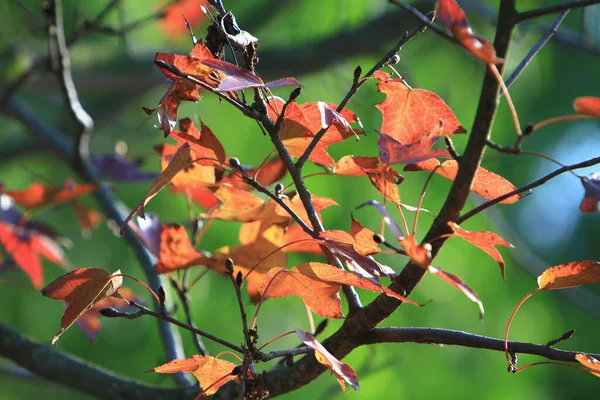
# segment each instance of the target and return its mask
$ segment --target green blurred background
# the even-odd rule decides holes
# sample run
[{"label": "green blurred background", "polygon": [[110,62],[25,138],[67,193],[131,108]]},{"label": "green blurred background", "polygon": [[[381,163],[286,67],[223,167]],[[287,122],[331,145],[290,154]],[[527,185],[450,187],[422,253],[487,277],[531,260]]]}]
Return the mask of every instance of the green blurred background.
[{"label": "green blurred background", "polygon": [[[579,259],[599,259],[598,215],[582,215],[577,208],[584,193],[577,178],[565,174],[510,207],[501,205],[463,225],[468,230],[494,230],[516,245],[516,250],[501,249],[507,266],[507,284],[503,283],[496,264],[481,251],[458,239],[450,239],[434,264],[460,276],[479,294],[486,308],[485,324],[478,321],[476,307],[456,290],[428,275],[411,297],[420,302],[435,300],[424,309],[403,306],[381,326],[425,326],[455,329],[501,338],[509,315],[521,297],[536,286],[535,276],[548,266]],[[293,75],[305,85],[299,102],[322,100],[339,103],[349,87],[355,66],[368,70],[406,30],[416,27],[410,16],[380,0],[301,0],[260,1],[226,0],[225,6],[235,12],[239,25],[260,39],[258,72],[267,80]],[[284,397],[289,399],[396,398],[508,398],[551,399],[576,398],[598,392],[600,380],[588,374],[559,366],[540,366],[515,375],[508,374],[503,353],[484,350],[416,344],[394,344],[358,348],[344,360],[356,369],[361,389],[345,396],[329,372],[310,384]],[[159,161],[150,146],[164,142],[155,116],[144,115],[141,106],[155,107],[167,87],[152,63],[155,51],[185,54],[192,48],[187,33],[171,33],[155,19],[120,37],[93,32],[71,48],[73,69],[81,100],[96,122],[92,152],[111,152],[118,141],[126,141],[130,155],[146,157],[145,169],[157,170]],[[600,8],[572,11],[559,32],[559,41],[548,44],[510,89],[523,126],[552,116],[572,113],[571,102],[576,96],[600,94],[600,46]],[[485,66],[467,53],[428,31],[402,49],[397,69],[412,86],[434,91],[444,98],[466,128],[472,126]],[[98,340],[93,344],[75,327],[65,334],[57,348],[122,374],[155,384],[172,385],[171,377],[143,372],[165,362],[154,319],[143,318],[136,320],[103,320]],[[599,353],[600,303],[598,286],[567,291],[538,294],[519,312],[511,330],[511,339],[543,343],[574,327],[578,332],[561,348]],[[0,179],[7,189],[24,188],[41,175],[58,185],[75,174],[57,158],[35,145],[33,138],[18,122],[0,115]],[[72,210],[64,208],[40,216],[74,242],[67,255],[74,266],[116,269],[143,279],[143,273],[125,242],[104,225],[93,232],[91,238],[83,238]],[[198,103],[182,104],[178,117],[201,118],[221,140],[228,154],[238,157],[244,164],[258,164],[271,151],[270,143],[254,123],[229,106],[208,95]],[[21,285],[0,285],[0,322],[47,344],[58,329],[62,307],[29,287],[29,280],[19,272],[5,272],[0,278]],[[46,51],[46,35],[9,0],[0,1],[0,81],[3,86],[14,79],[38,56]],[[230,282],[211,272],[193,289],[193,315],[199,327],[237,344],[242,341],[239,314]],[[563,123],[545,128],[525,141],[525,150],[542,152],[568,164],[600,154],[600,122],[589,120]],[[322,212],[326,228],[347,229],[351,210],[366,200],[380,197],[365,179],[322,176],[306,180],[311,193],[336,199],[341,205]],[[34,109],[36,113],[70,136],[76,131],[66,112],[55,78],[48,74],[38,74],[14,96]],[[0,358],[0,399],[81,399],[87,396],[31,376]],[[377,154],[375,129],[380,128],[380,112],[372,106],[383,101],[374,84],[367,84],[347,106],[360,116],[368,135],[358,143],[352,140],[329,148],[334,160],[346,154],[372,156]],[[308,329],[304,308],[297,297],[266,302],[257,321],[262,342],[293,328]],[[483,165],[521,186],[556,168],[553,163],[531,156],[510,156],[488,151]],[[553,16],[519,27],[506,64],[510,72],[551,25]],[[116,29],[154,13],[164,1],[123,1],[102,24]],[[166,221],[184,222],[188,213],[185,198],[164,190],[146,207]],[[107,0],[65,1],[65,21],[67,33],[106,6]],[[463,2],[475,32],[491,40],[495,29],[486,14],[498,8],[498,2]],[[238,224],[216,222],[200,245],[211,252],[223,245],[237,243]],[[515,130],[503,101],[492,134],[497,143],[512,144]],[[403,202],[415,206],[426,176],[422,173],[407,173],[400,189]],[[451,183],[435,176],[423,206],[437,213]],[[146,183],[114,184],[115,191],[132,207],[138,203],[150,185]],[[374,210],[360,210],[354,216],[375,231],[381,222]],[[402,256],[381,256],[380,260],[399,270],[406,261]],[[49,282],[63,272],[45,261],[45,282]],[[269,347],[273,350],[297,345],[295,338],[287,337]],[[558,2],[519,1],[519,9],[524,10]],[[20,0],[41,19],[40,0]],[[422,238],[433,218],[421,214],[418,233]],[[194,353],[188,334],[182,332],[188,356]],[[324,335],[334,332],[341,322],[331,320]],[[520,355],[519,365],[537,361],[536,357]],[[291,255],[289,266],[312,258]],[[455,137],[455,145],[461,152],[467,137]],[[205,23],[195,24],[196,36],[204,36]],[[422,11],[432,10],[433,2],[419,2]],[[224,349],[208,341],[212,355]],[[285,98],[290,89],[277,89],[276,94]],[[368,293],[360,293],[364,303],[375,297]],[[469,208],[482,200],[473,194]],[[308,166],[306,172],[317,172],[319,168]],[[95,205],[90,195],[84,202]],[[574,38],[576,45],[563,45]]]}]

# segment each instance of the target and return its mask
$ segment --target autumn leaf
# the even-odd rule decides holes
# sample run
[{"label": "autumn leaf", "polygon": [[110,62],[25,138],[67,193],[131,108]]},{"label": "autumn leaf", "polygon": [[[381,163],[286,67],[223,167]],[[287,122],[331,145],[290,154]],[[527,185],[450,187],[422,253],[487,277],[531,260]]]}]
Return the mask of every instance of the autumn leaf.
[{"label": "autumn leaf", "polygon": [[62,187],[45,186],[36,182],[32,184],[24,190],[19,190],[5,191],[4,193],[13,198],[16,203],[29,210],[35,209],[47,206],[57,206],[76,199],[81,196],[96,190],[97,186],[89,183],[77,184],[68,179]]},{"label": "autumn leaf", "polygon": [[63,300],[71,303],[65,311],[61,320],[61,329],[57,334],[52,341],[52,345],[56,345],[61,335],[80,318],[96,304],[102,300],[116,293],[121,286],[123,281],[120,271],[116,271],[112,276],[108,271],[98,268],[80,268],[59,277],[42,290],[42,294],[47,297],[57,300]]},{"label": "autumn leaf", "polygon": [[437,17],[454,36],[457,42],[477,57],[489,64],[494,64],[503,63],[502,59],[497,58],[495,50],[491,43],[480,37],[474,34],[468,23],[465,13],[455,0],[438,0],[436,7]]},{"label": "autumn leaf", "polygon": [[449,158],[451,157],[447,150],[441,149],[432,149],[432,147],[439,138],[435,133],[431,134],[427,134],[415,142],[405,145],[392,137],[379,132],[378,146],[380,150],[380,158],[382,162],[389,165],[398,164],[407,164],[416,163],[435,158]]},{"label": "autumn leaf", "polygon": [[[183,164],[183,168],[171,178],[170,182],[173,187],[185,192],[185,189],[199,189],[206,188],[212,185],[216,182],[216,174],[214,165],[202,165],[198,162],[194,162],[195,160],[190,151],[189,161],[187,165]],[[178,150],[181,149],[176,146],[166,143],[155,148],[161,153],[161,168],[163,172],[167,170],[174,159],[176,159]]]},{"label": "autumn leaf", "polygon": [[151,187],[140,204],[135,208],[131,212],[125,219],[121,225],[125,226],[137,212],[141,217],[144,218],[144,206],[166,185],[183,169],[189,167],[192,161],[190,154],[190,144],[184,143],[173,156],[172,160],[168,165],[161,173]]},{"label": "autumn leaf", "polygon": [[479,309],[480,319],[483,322],[484,314],[484,310],[483,305],[481,301],[475,292],[469,287],[457,276],[442,270],[431,265],[427,268],[429,272],[450,284],[459,290],[473,302],[477,304]]},{"label": "autumn leaf", "polygon": [[[514,191],[517,187],[501,176],[489,171],[482,167],[478,167],[472,184],[471,191],[476,193],[487,199],[494,199],[507,193]],[[435,168],[435,173],[454,181],[458,172],[458,163],[454,160],[448,160],[440,164],[438,160],[430,159],[430,160],[414,164],[407,165],[403,171],[419,171],[426,170],[432,172]],[[520,195],[517,194],[501,201],[502,204],[510,204],[514,203],[520,199]]]},{"label": "autumn leaf", "polygon": [[551,267],[545,270],[538,278],[538,285],[540,290],[551,290],[571,288],[581,285],[599,283],[600,281],[600,262],[587,260],[585,261],[576,261]]},{"label": "autumn leaf", "polygon": [[585,195],[580,205],[581,211],[585,213],[597,212],[599,210],[598,203],[600,200],[600,172],[589,174],[589,175],[581,178],[581,181],[585,190]]},{"label": "autumn leaf", "polygon": [[492,232],[482,231],[471,232],[463,229],[460,226],[453,222],[448,222],[448,224],[455,234],[484,251],[498,263],[500,267],[503,279],[506,280],[505,275],[505,266],[501,255],[495,246],[503,246],[513,248],[514,246],[507,242],[498,235]]},{"label": "autumn leaf", "polygon": [[[374,77],[379,80],[378,87],[380,92],[386,94],[386,99],[376,106],[382,113],[382,123],[380,131],[403,144],[410,144],[415,142],[424,134],[435,131],[440,135],[450,135],[466,132],[450,109],[441,98],[434,93],[421,89],[410,89],[399,79],[391,79],[389,74],[378,71]],[[438,130],[441,123],[444,129]]]},{"label": "autumn leaf", "polygon": [[4,222],[0,222],[0,240],[6,251],[11,256],[14,261],[28,276],[31,280],[33,285],[36,289],[40,289],[43,285],[43,274],[42,263],[40,257],[41,256],[58,265],[63,266],[66,260],[62,248],[51,239],[35,230],[22,225]]},{"label": "autumn leaf", "polygon": [[250,88],[274,88],[288,86],[303,86],[296,79],[289,77],[276,80],[265,84],[260,77],[249,71],[227,62],[215,59],[205,59],[201,63],[226,75],[221,81],[216,91],[227,92],[247,89]]},{"label": "autumn leaf", "polygon": [[159,259],[155,267],[157,273],[162,274],[198,265],[205,265],[209,262],[209,258],[204,255],[192,245],[187,232],[183,226],[176,224],[166,224],[162,223],[160,231],[160,241],[158,257]]},{"label": "autumn leaf", "polygon": [[341,362],[336,358],[319,342],[311,334],[298,329],[296,329],[296,332],[302,341],[304,343],[315,350],[315,357],[317,361],[332,371],[344,391],[346,391],[345,382],[346,382],[350,385],[357,391],[359,390],[358,382],[354,370],[348,365]]},{"label": "autumn leaf", "polygon": [[215,162],[223,164],[225,160],[225,152],[220,142],[210,129],[200,120],[201,128],[200,132],[190,118],[184,118],[179,121],[180,131],[173,131],[171,136],[181,144],[189,143],[191,147],[191,156],[195,159],[197,164],[204,165],[215,165]]},{"label": "autumn leaf", "polygon": [[161,30],[169,36],[188,35],[188,30],[184,22],[184,16],[191,26],[196,26],[202,23],[207,17],[201,8],[201,5],[208,6],[207,0],[181,0],[170,5],[164,12],[160,22]]},{"label": "autumn leaf", "polygon": [[92,208],[85,206],[78,202],[73,202],[73,206],[78,220],[82,229],[82,233],[84,237],[89,237],[92,230],[96,228],[101,222],[105,220],[104,215],[98,211]]},{"label": "autumn leaf", "polygon": [[195,355],[187,359],[177,359],[153,369],[151,371],[159,373],[165,373],[170,374],[182,372],[191,372],[199,382],[200,387],[205,390],[202,395],[209,396],[217,392],[220,387],[229,381],[237,379],[236,375],[232,375],[236,365],[228,361],[209,356]]},{"label": "autumn leaf", "polygon": [[333,170],[335,174],[349,176],[367,176],[374,187],[388,200],[396,204],[400,202],[400,194],[397,185],[401,183],[404,178],[396,171],[391,168],[387,165],[379,165],[379,158],[375,157],[366,157],[344,156],[334,165]]},{"label": "autumn leaf", "polygon": [[293,295],[301,298],[306,305],[318,315],[328,318],[342,318],[340,297],[338,293],[342,285],[352,286],[379,293],[384,293],[389,296],[416,306],[421,305],[398,294],[387,287],[371,281],[355,274],[343,270],[332,265],[314,262],[297,265],[290,270],[283,268],[275,268],[269,271],[265,276],[259,293],[266,298],[281,297]]},{"label": "autumn leaf", "polygon": [[410,257],[412,262],[426,269],[430,264],[432,260],[431,245],[428,243],[421,245],[418,244],[414,235],[410,235],[397,239],[406,253],[406,255]]},{"label": "autumn leaf", "polygon": [[580,363],[592,374],[596,376],[600,377],[600,361],[589,355],[583,353],[579,353],[574,358]]},{"label": "autumn leaf", "polygon": [[573,107],[578,114],[590,116],[595,117],[600,117],[600,97],[587,96],[585,97],[579,97],[575,99],[573,103]]},{"label": "autumn leaf", "polygon": [[214,194],[222,203],[218,209],[209,215],[204,213],[203,217],[212,218],[228,221],[250,222],[259,220],[277,222],[283,222],[288,221],[291,217],[287,215],[277,213],[276,210],[277,205],[271,201],[266,201],[247,191],[229,186],[221,186]]}]

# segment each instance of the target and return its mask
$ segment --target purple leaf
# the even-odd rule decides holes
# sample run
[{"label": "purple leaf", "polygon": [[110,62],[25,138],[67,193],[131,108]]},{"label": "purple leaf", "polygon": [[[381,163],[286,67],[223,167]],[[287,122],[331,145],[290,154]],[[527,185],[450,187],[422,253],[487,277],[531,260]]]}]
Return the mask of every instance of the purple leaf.
[{"label": "purple leaf", "polygon": [[384,218],[384,222],[389,226],[398,241],[399,240],[405,237],[404,233],[400,227],[393,219],[391,215],[384,205],[375,200],[370,200],[356,207],[356,210],[366,206],[373,206],[382,214]]},{"label": "purple leaf", "polygon": [[100,154],[92,155],[91,158],[93,163],[101,175],[110,179],[118,181],[129,181],[152,180],[156,179],[158,177],[158,173],[141,171],[136,163],[133,162],[121,155],[108,153],[106,154]]},{"label": "purple leaf", "polygon": [[581,203],[580,207],[581,211],[585,213],[596,212],[599,210],[598,203],[600,200],[600,172],[596,172],[589,175],[580,179],[583,185],[585,190],[585,194],[584,198]]}]

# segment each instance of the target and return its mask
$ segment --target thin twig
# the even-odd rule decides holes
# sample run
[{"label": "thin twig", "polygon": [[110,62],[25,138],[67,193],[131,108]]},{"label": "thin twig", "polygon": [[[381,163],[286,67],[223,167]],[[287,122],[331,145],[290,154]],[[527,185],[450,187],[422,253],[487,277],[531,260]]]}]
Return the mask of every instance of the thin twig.
[{"label": "thin twig", "polygon": [[543,184],[557,176],[566,172],[595,165],[600,164],[600,157],[596,157],[579,163],[565,166],[554,171],[537,180],[494,199],[488,201],[476,207],[459,217],[456,221],[457,224],[460,224],[466,220],[486,209],[510,197],[530,190]]},{"label": "thin twig", "polygon": [[[521,62],[514,70],[509,77],[505,82],[506,87],[510,87],[510,86],[518,77],[529,64],[533,58],[537,55],[546,44],[557,32],[560,25],[564,20],[570,10],[568,9],[561,12],[554,22],[551,27],[529,52],[525,58]],[[501,92],[499,96],[503,96],[503,92]]]},{"label": "thin twig", "polygon": [[[400,41],[399,41],[361,78],[359,74],[355,74],[352,85],[347,93],[336,109],[339,114],[342,111],[346,105],[368,79],[377,71],[381,68],[407,43],[425,31],[428,25],[425,23],[421,23],[420,26],[409,34],[405,34]],[[300,171],[312,152],[329,128],[329,126],[318,131],[314,136],[309,145],[295,164],[296,168]],[[430,24],[431,20],[427,19]]]},{"label": "thin twig", "polygon": [[600,0],[583,0],[579,1],[577,0],[575,1],[567,2],[559,4],[523,12],[517,14],[514,19],[514,23],[519,23],[527,20],[532,19],[538,18],[549,14],[558,13],[567,10],[595,5],[600,4]]},{"label": "thin twig", "polygon": [[[241,317],[242,323],[243,332],[246,343],[246,350],[253,352],[255,349],[254,342],[248,327],[247,316],[245,309],[241,292],[241,286],[243,282],[241,271],[238,272],[239,278],[236,276],[234,276],[234,261],[228,258],[225,262],[225,265],[227,273],[226,274],[230,279],[235,290]],[[246,356],[246,352],[244,352],[244,356]]]},{"label": "thin twig", "polygon": [[[192,317],[189,303],[188,288],[183,285],[179,286],[175,280],[171,280],[172,286],[177,293],[183,308],[186,319],[187,324],[191,326],[196,329],[198,329]],[[192,335],[192,340],[198,354],[204,356],[209,354],[200,336],[191,331]],[[190,271],[186,269],[185,272]]]},{"label": "thin twig", "polygon": [[168,315],[162,314],[151,310],[133,301],[129,301],[129,305],[138,309],[140,311],[133,314],[129,314],[129,316],[123,315],[114,315],[120,317],[125,317],[129,319],[134,319],[144,315],[149,315],[153,317],[170,323],[213,341],[240,353],[243,353],[243,349],[225,340],[194,327],[176,319]]}]

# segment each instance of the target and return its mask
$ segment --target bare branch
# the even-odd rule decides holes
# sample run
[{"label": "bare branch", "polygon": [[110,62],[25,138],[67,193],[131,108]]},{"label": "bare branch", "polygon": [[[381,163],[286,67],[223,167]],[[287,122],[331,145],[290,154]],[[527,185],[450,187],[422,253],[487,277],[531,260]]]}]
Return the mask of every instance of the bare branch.
[{"label": "bare branch", "polygon": [[577,0],[575,1],[567,2],[560,4],[550,6],[536,9],[528,11],[518,13],[514,19],[514,23],[519,23],[524,21],[541,17],[550,14],[562,12],[568,10],[590,6],[600,4],[599,0]]}]

